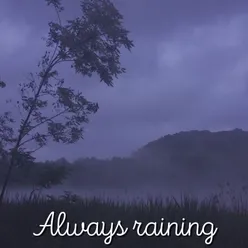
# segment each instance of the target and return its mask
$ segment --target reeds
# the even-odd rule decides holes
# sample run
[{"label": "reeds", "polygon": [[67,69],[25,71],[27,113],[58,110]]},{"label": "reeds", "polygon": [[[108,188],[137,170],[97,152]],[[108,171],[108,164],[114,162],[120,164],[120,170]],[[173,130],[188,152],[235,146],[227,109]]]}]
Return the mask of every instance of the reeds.
[{"label": "reeds", "polygon": [[1,247],[16,248],[22,246],[26,248],[35,248],[40,247],[44,248],[83,247],[89,248],[94,247],[107,247],[103,242],[104,237],[90,237],[86,235],[79,237],[52,237],[48,231],[40,237],[35,237],[31,234],[40,230],[39,224],[43,224],[51,211],[55,211],[55,213],[66,212],[69,223],[79,223],[83,222],[87,223],[104,221],[107,226],[112,222],[117,223],[118,220],[122,220],[123,226],[128,227],[130,231],[123,237],[114,237],[110,247],[127,247],[134,248],[138,247],[143,248],[149,247],[178,248],[195,248],[208,247],[204,242],[205,236],[199,237],[193,235],[190,237],[176,237],[174,234],[169,237],[140,237],[131,229],[135,220],[145,223],[152,222],[161,222],[161,217],[166,222],[176,222],[181,223],[183,217],[187,221],[196,222],[203,224],[206,222],[212,222],[219,230],[210,247],[225,248],[248,248],[248,215],[246,205],[244,198],[233,198],[233,207],[227,206],[221,202],[223,195],[221,193],[203,201],[201,201],[185,196],[179,201],[173,198],[164,200],[161,198],[151,198],[146,201],[139,200],[127,203],[115,202],[109,199],[105,200],[95,198],[87,199],[81,198],[66,191],[62,197],[44,197],[35,195],[31,198],[23,196],[10,201],[10,199],[6,200],[0,211],[0,233]]}]

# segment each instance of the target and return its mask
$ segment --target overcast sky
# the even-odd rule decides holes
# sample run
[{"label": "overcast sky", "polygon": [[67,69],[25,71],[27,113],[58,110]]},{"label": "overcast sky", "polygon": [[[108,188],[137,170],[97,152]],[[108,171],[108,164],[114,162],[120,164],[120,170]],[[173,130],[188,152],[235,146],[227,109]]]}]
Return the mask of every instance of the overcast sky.
[{"label": "overcast sky", "polygon": [[[91,122],[86,127],[85,139],[74,145],[68,146],[63,146],[55,144],[41,150],[37,155],[38,159],[54,159],[65,156],[69,160],[84,156],[106,157],[117,156],[125,156],[148,142],[170,133],[194,129],[223,130],[235,128],[247,129],[248,121],[248,0],[116,0],[117,5],[125,19],[125,26],[131,31],[130,38],[134,39],[135,47],[131,53],[123,51],[122,58],[123,65],[127,68],[127,73],[115,81],[115,88],[110,88],[93,79],[82,78],[74,75],[70,69],[63,69],[63,76],[71,81],[75,87],[80,88],[87,99],[98,102],[100,107],[98,113],[91,117]],[[28,72],[35,71],[37,63],[45,48],[41,37],[47,34],[47,22],[55,18],[53,11],[46,6],[44,0],[0,0],[0,77],[8,82],[8,87],[1,91],[1,112],[6,106],[3,102],[3,98],[16,96],[18,83],[24,80]],[[77,1],[64,0],[68,17],[75,17],[79,11]]]}]

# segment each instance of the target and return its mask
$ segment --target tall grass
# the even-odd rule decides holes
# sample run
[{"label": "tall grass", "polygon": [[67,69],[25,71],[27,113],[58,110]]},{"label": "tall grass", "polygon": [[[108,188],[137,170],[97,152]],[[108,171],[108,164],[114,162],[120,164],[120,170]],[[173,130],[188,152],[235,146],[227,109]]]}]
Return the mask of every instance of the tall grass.
[{"label": "tall grass", "polygon": [[219,230],[213,241],[211,247],[226,248],[248,248],[248,215],[243,200],[233,199],[235,206],[233,209],[220,203],[221,196],[220,194],[203,201],[186,197],[178,201],[172,198],[165,202],[161,199],[150,199],[146,201],[139,201],[126,203],[116,202],[109,200],[104,201],[96,198],[88,199],[83,199],[67,192],[61,197],[51,197],[47,198],[35,196],[31,199],[28,197],[20,197],[14,200],[6,200],[0,211],[0,246],[6,248],[17,248],[22,246],[26,248],[36,248],[40,247],[44,248],[83,247],[89,248],[94,247],[105,247],[104,237],[89,237],[84,234],[80,237],[52,237],[48,231],[40,237],[33,237],[32,232],[39,233],[41,229],[39,225],[44,224],[47,217],[51,211],[58,213],[62,211],[66,212],[69,222],[73,223],[105,221],[108,226],[111,222],[116,223],[120,219],[124,226],[130,229],[127,235],[123,237],[114,237],[110,247],[127,247],[134,248],[138,247],[142,248],[151,247],[186,248],[195,248],[208,247],[204,242],[206,237],[193,235],[190,237],[177,237],[173,235],[169,237],[139,237],[136,232],[131,230],[135,220],[141,221],[145,224],[154,220],[160,224],[163,217],[165,223],[174,221],[182,224],[182,217],[187,221],[196,222],[203,224],[206,222],[213,222]]}]

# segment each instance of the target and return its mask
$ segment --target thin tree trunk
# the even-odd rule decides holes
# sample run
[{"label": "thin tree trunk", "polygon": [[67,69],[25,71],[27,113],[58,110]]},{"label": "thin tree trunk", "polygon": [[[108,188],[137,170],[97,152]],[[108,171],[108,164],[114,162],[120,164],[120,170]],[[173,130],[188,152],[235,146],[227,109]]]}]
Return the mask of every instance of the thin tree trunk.
[{"label": "thin tree trunk", "polygon": [[0,197],[0,207],[2,206],[4,197],[7,187],[8,183],[10,179],[12,170],[13,168],[13,159],[11,159],[11,164],[10,162],[9,166],[6,177],[5,177],[1,192]]},{"label": "thin tree trunk", "polygon": [[34,101],[28,112],[27,116],[19,133],[19,136],[13,152],[11,154],[11,159],[10,164],[8,169],[7,174],[4,180],[4,184],[3,184],[0,196],[0,207],[2,206],[5,193],[9,182],[14,164],[16,153],[20,145],[21,141],[23,137],[23,134],[28,122],[36,104],[38,98],[41,90],[50,70],[51,70],[54,65],[55,60],[53,60],[45,71],[44,76],[41,81],[37,92],[36,93],[34,99]]}]

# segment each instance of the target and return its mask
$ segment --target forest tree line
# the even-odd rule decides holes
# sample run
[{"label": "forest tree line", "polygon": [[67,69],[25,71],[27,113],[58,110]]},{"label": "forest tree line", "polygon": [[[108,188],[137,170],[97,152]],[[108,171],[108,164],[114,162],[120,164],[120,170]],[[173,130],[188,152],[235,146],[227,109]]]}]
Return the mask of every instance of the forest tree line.
[{"label": "forest tree line", "polygon": [[[167,135],[159,139],[149,143],[138,150],[129,157],[114,157],[109,159],[85,158],[81,158],[69,163],[64,157],[55,161],[37,162],[13,171],[12,185],[32,185],[45,177],[48,182],[49,177],[56,181],[56,176],[63,178],[63,183],[74,186],[96,186],[113,187],[134,186],[140,184],[165,185],[169,182],[177,182],[188,178],[192,178],[199,181],[223,177],[223,179],[235,175],[241,179],[248,174],[247,161],[248,163],[248,155],[246,151],[248,144],[248,132],[236,129],[235,130],[222,132],[196,131],[183,132],[172,135]],[[6,173],[4,164],[0,164],[1,176]]]}]

